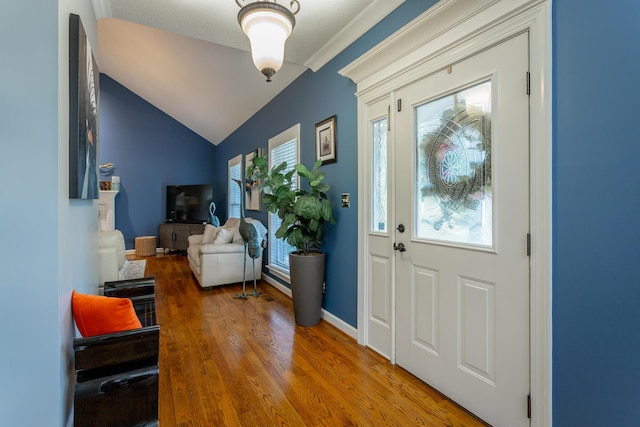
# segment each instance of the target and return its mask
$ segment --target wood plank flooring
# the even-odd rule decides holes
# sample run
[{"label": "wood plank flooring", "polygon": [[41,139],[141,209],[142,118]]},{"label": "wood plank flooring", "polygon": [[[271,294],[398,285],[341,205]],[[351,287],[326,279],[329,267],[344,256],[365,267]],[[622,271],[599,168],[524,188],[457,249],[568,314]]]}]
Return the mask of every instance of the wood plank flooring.
[{"label": "wood plank flooring", "polygon": [[160,255],[147,258],[145,276],[154,276],[156,280],[156,306],[158,322],[161,326],[160,380],[159,391],[159,421],[161,426],[402,426],[480,426],[484,424],[401,368],[393,365],[373,351],[357,344],[355,340],[323,321],[317,326],[305,328],[294,325],[291,299],[264,282],[258,282],[263,296],[243,301],[232,297],[241,290],[241,285],[231,285],[204,290],[199,287],[190,270],[185,256]]}]

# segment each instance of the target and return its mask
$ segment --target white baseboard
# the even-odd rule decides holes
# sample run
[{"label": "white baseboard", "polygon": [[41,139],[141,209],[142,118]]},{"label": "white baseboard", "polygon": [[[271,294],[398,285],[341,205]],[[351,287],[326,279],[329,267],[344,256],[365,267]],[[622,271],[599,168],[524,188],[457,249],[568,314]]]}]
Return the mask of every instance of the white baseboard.
[{"label": "white baseboard", "polygon": [[[135,255],[135,249],[126,249],[125,251],[125,255]],[[158,253],[162,253],[164,250],[164,248],[156,248],[156,254]]]},{"label": "white baseboard", "polygon": [[286,295],[290,298],[292,297],[291,289],[282,284],[273,278],[263,273],[261,277],[262,279],[281,292]]},{"label": "white baseboard", "polygon": [[[329,312],[322,308],[321,317],[330,324],[343,332],[357,341],[357,329],[345,322],[341,319]],[[290,298],[292,298],[291,289],[269,276],[263,273],[261,278],[279,291],[286,295]]]},{"label": "white baseboard", "polygon": [[322,310],[321,317],[326,321],[352,338],[357,341],[357,329],[331,313],[323,309]]}]

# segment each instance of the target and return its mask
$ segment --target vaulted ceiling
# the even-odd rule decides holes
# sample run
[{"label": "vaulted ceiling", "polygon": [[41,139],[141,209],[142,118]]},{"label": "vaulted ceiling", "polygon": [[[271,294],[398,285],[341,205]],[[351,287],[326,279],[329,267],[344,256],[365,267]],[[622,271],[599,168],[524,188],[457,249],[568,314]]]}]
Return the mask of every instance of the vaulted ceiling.
[{"label": "vaulted ceiling", "polygon": [[[296,17],[296,25],[285,49],[285,63],[269,84],[252,63],[249,42],[237,23],[238,4],[233,0],[93,0],[98,26],[97,60],[101,71],[212,143],[217,145],[227,137],[299,76],[308,69],[316,71],[403,2],[405,0],[299,0],[300,10]],[[278,0],[281,5],[288,6],[291,0]],[[254,2],[251,0],[237,0],[242,4]]]}]

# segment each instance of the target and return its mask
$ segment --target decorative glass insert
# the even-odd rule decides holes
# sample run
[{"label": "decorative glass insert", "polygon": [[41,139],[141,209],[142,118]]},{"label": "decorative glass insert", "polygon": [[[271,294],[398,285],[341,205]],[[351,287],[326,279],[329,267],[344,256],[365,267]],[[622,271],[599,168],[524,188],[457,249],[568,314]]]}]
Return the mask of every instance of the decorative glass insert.
[{"label": "decorative glass insert", "polygon": [[372,123],[373,147],[373,181],[372,185],[373,193],[373,200],[372,219],[371,223],[372,231],[387,232],[387,118],[383,118]]},{"label": "decorative glass insert", "polygon": [[491,132],[492,122],[491,99],[492,81],[487,81],[416,107],[416,191],[415,216],[417,237],[440,241],[491,247],[493,243],[493,213],[491,179]]}]

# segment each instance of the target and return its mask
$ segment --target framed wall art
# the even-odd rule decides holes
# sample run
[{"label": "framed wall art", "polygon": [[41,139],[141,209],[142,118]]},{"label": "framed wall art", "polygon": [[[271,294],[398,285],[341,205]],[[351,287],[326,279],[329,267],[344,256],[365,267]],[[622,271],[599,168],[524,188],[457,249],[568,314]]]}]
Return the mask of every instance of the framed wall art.
[{"label": "framed wall art", "polygon": [[79,16],[74,14],[70,14],[69,21],[69,187],[69,197],[75,199],[99,199],[99,169],[97,163],[98,141],[98,113],[99,71],[88,39]]},{"label": "framed wall art", "polygon": [[317,159],[322,160],[322,164],[332,163],[337,161],[336,148],[336,133],[337,117],[335,115],[320,122],[315,125],[316,131],[316,147]]},{"label": "framed wall art", "polygon": [[[245,210],[261,211],[261,196],[260,191],[258,187],[259,182],[249,180],[249,178],[245,176]],[[254,157],[262,157],[262,150],[263,149],[259,148],[245,155],[245,171],[252,164]]]}]

